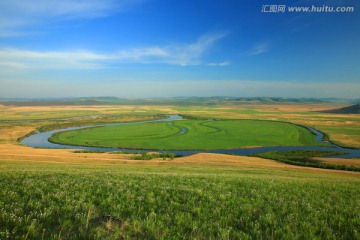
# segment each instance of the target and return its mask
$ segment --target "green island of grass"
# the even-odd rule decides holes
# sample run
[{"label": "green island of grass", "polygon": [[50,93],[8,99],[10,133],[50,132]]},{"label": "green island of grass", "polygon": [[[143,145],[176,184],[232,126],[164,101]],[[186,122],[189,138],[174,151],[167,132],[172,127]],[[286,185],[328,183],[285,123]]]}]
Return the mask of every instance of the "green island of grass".
[{"label": "green island of grass", "polygon": [[134,149],[177,150],[199,150],[222,149],[230,149],[255,146],[304,146],[308,145],[317,146],[322,145],[314,140],[314,135],[308,130],[302,127],[288,123],[272,121],[240,120],[222,120],[218,121],[202,120],[181,120],[183,121],[164,122],[120,125],[91,128],[62,132],[54,134],[50,139],[51,142],[69,145],[91,146],[98,147],[112,147]]}]

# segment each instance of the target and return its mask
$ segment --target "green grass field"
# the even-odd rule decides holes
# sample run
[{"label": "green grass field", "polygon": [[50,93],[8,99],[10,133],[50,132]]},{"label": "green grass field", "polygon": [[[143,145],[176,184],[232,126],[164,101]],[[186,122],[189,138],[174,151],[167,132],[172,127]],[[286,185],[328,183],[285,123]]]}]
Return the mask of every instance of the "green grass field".
[{"label": "green grass field", "polygon": [[[124,125],[100,127],[70,131],[55,134],[51,138],[51,142],[73,145],[112,147],[138,149],[183,150],[206,149],[229,149],[250,146],[287,146],[320,145],[314,139],[314,135],[304,128],[291,124],[279,122],[269,121],[235,120],[217,121],[193,120],[182,120],[169,123],[164,122],[158,123],[148,123],[132,125]],[[179,135],[182,128],[187,128],[187,133]]]},{"label": "green grass field", "polygon": [[[112,137],[119,142],[128,137],[134,144],[138,142],[154,149],[157,141],[166,146],[186,147],[183,143],[198,144],[196,148],[212,148],[217,141],[224,146],[256,146],[268,144],[279,145],[314,145],[313,136],[306,130],[295,125],[271,121],[249,121],[240,119],[281,120],[312,126],[322,130],[333,138],[351,146],[360,146],[354,133],[360,128],[357,116],[341,116],[310,112],[313,106],[259,106],[255,107],[221,106],[216,107],[194,106],[142,106],[45,107],[0,107],[0,189],[0,239],[309,239],[360,239],[360,173],[300,167],[260,158],[213,154],[200,154],[172,159],[168,157],[143,161],[134,159],[147,159],[155,155],[113,154],[90,151],[79,151],[59,149],[38,149],[22,146],[16,140],[36,129],[44,130],[95,123],[138,120],[149,118],[148,114],[158,113],[169,114],[181,114],[202,119],[212,118],[220,121],[207,121],[193,120],[173,121],[172,125],[161,123],[150,125],[142,124],[108,128],[106,133],[100,128],[66,133],[77,137],[99,131],[95,136],[102,142]],[[83,116],[89,114],[97,116],[67,120],[54,119],[71,116]],[[188,129],[187,134],[176,136],[184,126]],[[295,153],[285,159],[293,159]],[[338,159],[336,164],[341,164],[342,159]]]},{"label": "green grass field", "polygon": [[187,165],[172,163],[157,165],[132,164],[105,166],[55,164],[0,161],[0,239],[171,239],[355,239],[360,239],[360,196],[359,179],[354,176],[324,174],[317,172],[265,169],[244,169],[235,165],[223,166],[199,165],[195,162]]}]

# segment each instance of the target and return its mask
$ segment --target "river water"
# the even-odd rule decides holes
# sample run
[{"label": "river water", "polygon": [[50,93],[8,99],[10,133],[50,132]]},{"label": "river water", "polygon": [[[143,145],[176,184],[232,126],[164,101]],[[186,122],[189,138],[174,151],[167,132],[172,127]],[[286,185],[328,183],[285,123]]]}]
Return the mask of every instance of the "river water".
[{"label": "river water", "polygon": [[[347,153],[344,155],[339,155],[334,157],[351,158],[360,158],[360,149],[356,149],[344,148],[328,142],[323,141],[324,134],[310,127],[302,126],[313,132],[315,140],[320,143],[324,143],[328,144],[328,147],[311,146],[286,146],[264,147],[249,148],[229,149],[207,150],[178,150],[174,151],[170,150],[166,152],[171,152],[175,154],[184,156],[199,153],[216,153],[242,155],[244,156],[248,155],[257,154],[269,151],[278,151],[301,150],[321,150]],[[167,115],[167,118],[163,119],[153,120],[138,122],[114,123],[105,124],[90,126],[75,127],[55,130],[46,132],[37,133],[22,139],[21,144],[31,147],[38,148],[63,149],[95,150],[99,150],[109,152],[119,151],[134,152],[164,152],[157,150],[140,150],[128,149],[112,148],[94,147],[76,146],[57,144],[49,142],[48,139],[55,133],[72,130],[105,126],[107,126],[147,123],[154,122],[162,122],[167,121],[170,125],[172,120],[174,121],[182,119],[181,115]],[[187,130],[186,128],[182,128],[181,132],[176,135],[186,134]]]}]

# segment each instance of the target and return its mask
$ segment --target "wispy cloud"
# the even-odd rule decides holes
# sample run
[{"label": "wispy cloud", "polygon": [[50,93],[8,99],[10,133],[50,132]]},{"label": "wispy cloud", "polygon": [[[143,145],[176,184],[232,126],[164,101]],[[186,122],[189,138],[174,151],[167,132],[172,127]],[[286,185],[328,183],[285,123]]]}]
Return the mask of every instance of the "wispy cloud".
[{"label": "wispy cloud", "polygon": [[125,50],[118,52],[117,56],[116,56],[118,60],[123,61],[139,63],[161,63],[184,66],[193,65],[199,65],[204,64],[202,59],[206,53],[210,51],[213,46],[221,39],[225,37],[228,33],[222,32],[220,33],[215,33],[203,35],[199,37],[197,41],[193,43],[187,44],[172,44],[167,46],[157,47],[152,47],[132,49]]},{"label": "wispy cloud", "polygon": [[227,66],[231,64],[229,61],[222,61],[224,62],[214,63],[210,63],[206,65],[211,66],[218,66],[222,67],[223,66]]},{"label": "wispy cloud", "polygon": [[0,65],[16,68],[93,68],[112,67],[117,64],[126,63],[140,63],[145,64],[158,63],[184,66],[193,65],[199,65],[203,64],[211,66],[224,66],[229,64],[228,61],[206,64],[203,59],[206,53],[210,51],[213,46],[222,38],[227,35],[224,33],[217,33],[213,34],[208,34],[200,37],[196,42],[188,44],[174,44],[162,47],[156,46],[141,48],[136,48],[121,50],[114,53],[97,53],[93,51],[86,51],[82,50],[72,51],[41,51],[14,49],[15,48],[0,49]]},{"label": "wispy cloud", "polygon": [[258,43],[260,44],[256,44],[250,52],[249,54],[252,55],[257,55],[267,52],[269,49],[269,44],[267,43]]},{"label": "wispy cloud", "polygon": [[95,0],[47,0],[0,0],[0,37],[24,35],[30,32],[23,29],[35,25],[42,25],[51,21],[88,18],[95,18],[107,16],[115,12],[121,11],[125,11],[136,5],[147,0],[123,0],[119,1],[115,0],[101,0],[103,1]]},{"label": "wispy cloud", "polygon": [[190,65],[197,65],[201,64],[200,57],[204,55],[215,43],[227,35],[227,33],[225,32],[220,32],[222,33],[218,33],[206,35],[201,36],[196,42],[191,44],[182,46],[174,47],[173,49],[169,49],[170,52],[172,52],[172,59],[168,59],[174,64],[183,65],[183,66]]},{"label": "wispy cloud", "polygon": [[102,66],[96,62],[100,61],[112,59],[112,56],[108,55],[97,54],[92,52],[82,51],[69,51],[57,52],[55,51],[43,52],[26,50],[12,49],[0,49],[0,65],[5,66],[16,68],[91,68],[100,67]]}]

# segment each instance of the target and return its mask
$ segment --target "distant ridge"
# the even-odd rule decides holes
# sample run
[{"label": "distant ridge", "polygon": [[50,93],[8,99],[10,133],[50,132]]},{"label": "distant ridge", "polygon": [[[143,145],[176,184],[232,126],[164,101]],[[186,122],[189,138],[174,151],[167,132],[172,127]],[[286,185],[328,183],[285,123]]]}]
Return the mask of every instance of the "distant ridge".
[{"label": "distant ridge", "polygon": [[342,114],[360,114],[360,104],[356,104],[351,106],[350,106],[337,109],[322,111],[323,112],[329,113]]},{"label": "distant ridge", "polygon": [[216,97],[185,97],[163,98],[146,98],[140,99],[137,98],[131,99],[112,97],[93,97],[71,98],[63,98],[53,99],[49,98],[35,99],[28,99],[24,98],[16,99],[0,99],[0,104],[6,105],[23,106],[48,106],[71,105],[162,105],[182,105],[186,106],[197,105],[220,105],[227,104],[225,105],[260,104],[319,104],[328,102],[323,100],[314,98],[291,98],[269,97],[247,97],[249,98],[223,97],[220,96]]},{"label": "distant ridge", "polygon": [[250,98],[236,98],[235,100],[239,103],[256,103],[267,104],[286,103],[295,103],[293,104],[300,103],[322,103],[327,102],[320,99],[312,98],[290,98],[272,97],[254,97]]}]

